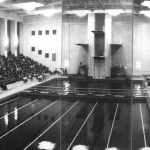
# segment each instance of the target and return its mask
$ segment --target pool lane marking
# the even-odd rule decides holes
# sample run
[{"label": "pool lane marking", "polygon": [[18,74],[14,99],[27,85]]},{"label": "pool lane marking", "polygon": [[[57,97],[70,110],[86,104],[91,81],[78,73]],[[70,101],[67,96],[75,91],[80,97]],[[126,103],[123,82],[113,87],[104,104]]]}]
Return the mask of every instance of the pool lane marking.
[{"label": "pool lane marking", "polygon": [[32,116],[28,118],[28,119],[18,125],[10,130],[6,133],[1,136],[0,135],[0,139],[1,139],[16,129],[21,126],[25,123],[32,119],[34,117],[38,115],[39,114],[53,105],[59,101],[56,101],[52,103],[46,107],[45,107],[41,110]]},{"label": "pool lane marking", "polygon": [[3,103],[1,104],[0,105],[1,106],[11,102],[16,100],[20,98],[21,97],[17,97],[17,98],[11,100]]},{"label": "pool lane marking", "polygon": [[142,125],[143,134],[144,140],[144,144],[146,148],[147,146],[146,140],[145,131],[143,119],[143,116],[141,104],[139,104],[140,106],[140,112]]},{"label": "pool lane marking", "polygon": [[68,150],[69,150],[72,145],[77,137],[84,126],[90,116],[94,110],[98,103],[96,103],[89,114],[86,118],[82,125],[75,136],[70,144],[67,149]]},{"label": "pool lane marking", "polygon": [[[35,100],[24,105],[18,108],[18,110],[19,110],[29,105],[38,100],[37,98],[36,100]],[[7,114],[9,115],[15,112],[16,111],[13,111],[9,113]],[[4,118],[5,116],[1,117],[0,116],[0,120]]]},{"label": "pool lane marking", "polygon": [[108,140],[107,144],[106,149],[109,148],[109,145],[112,133],[115,121],[118,109],[119,104],[117,102],[117,104],[114,116],[111,128]]},{"label": "pool lane marking", "polygon": [[27,149],[35,142],[43,135],[51,128],[60,120],[74,107],[79,101],[78,101],[74,103],[64,114],[60,117],[52,124],[46,129],[36,138],[27,146],[22,150],[25,150]]}]

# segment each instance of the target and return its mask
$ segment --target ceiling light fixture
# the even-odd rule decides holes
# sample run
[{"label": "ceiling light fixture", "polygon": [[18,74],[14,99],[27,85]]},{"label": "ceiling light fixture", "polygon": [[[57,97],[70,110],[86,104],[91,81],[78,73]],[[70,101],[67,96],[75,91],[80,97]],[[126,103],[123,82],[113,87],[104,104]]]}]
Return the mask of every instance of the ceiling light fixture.
[{"label": "ceiling light fixture", "polygon": [[141,11],[140,10],[139,14],[142,14],[148,17],[150,17],[150,11],[143,11],[145,10]]},{"label": "ceiling light fixture", "polygon": [[7,0],[0,0],[0,3],[2,3],[6,1]]},{"label": "ceiling light fixture", "polygon": [[13,4],[13,6],[19,8],[19,9],[23,9],[27,11],[32,11],[37,7],[42,7],[43,5],[43,4],[35,2],[25,2],[27,3],[23,3]]},{"label": "ceiling light fixture", "polygon": [[105,10],[93,10],[95,11],[87,10],[73,10],[64,12],[64,14],[75,14],[80,17],[82,17],[90,13],[107,13],[113,16],[116,16],[122,13],[132,13],[132,10],[130,9],[124,9],[126,10],[120,9],[107,9]]},{"label": "ceiling light fixture", "polygon": [[116,16],[122,13],[124,13],[123,9],[109,9],[105,10],[105,12],[113,16]]},{"label": "ceiling light fixture", "polygon": [[105,10],[94,10],[93,13],[105,13]]},{"label": "ceiling light fixture", "polygon": [[41,14],[47,17],[50,17],[56,13],[61,13],[63,11],[60,9],[40,9],[42,10],[37,10],[32,13],[37,14]]},{"label": "ceiling light fixture", "polygon": [[90,10],[71,10],[73,11],[68,11],[64,14],[74,14],[80,17],[82,17],[88,14],[88,13],[92,13],[91,12]]},{"label": "ceiling light fixture", "polygon": [[132,9],[127,9],[122,11],[124,12],[122,13],[132,13],[133,12]]},{"label": "ceiling light fixture", "polygon": [[91,12],[90,10],[70,10],[72,11],[67,11],[63,14],[74,14],[80,17],[82,17],[88,14],[88,13],[92,13]]},{"label": "ceiling light fixture", "polygon": [[145,6],[150,8],[150,1],[145,1],[140,4],[143,6]]},{"label": "ceiling light fixture", "polygon": [[75,14],[80,17],[82,17],[86,15],[92,11],[86,10],[79,10],[81,11],[76,11]]}]

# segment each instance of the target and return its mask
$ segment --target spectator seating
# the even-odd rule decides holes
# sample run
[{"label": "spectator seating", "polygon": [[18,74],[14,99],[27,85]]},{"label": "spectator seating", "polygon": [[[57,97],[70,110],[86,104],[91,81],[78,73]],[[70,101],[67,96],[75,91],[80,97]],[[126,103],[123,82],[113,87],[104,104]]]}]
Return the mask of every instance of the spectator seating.
[{"label": "spectator seating", "polygon": [[10,57],[0,56],[1,61],[0,62],[0,86],[3,90],[7,90],[7,86],[6,85],[17,82],[18,81],[22,81],[27,82],[29,78],[30,79],[32,80],[34,76],[39,81],[41,81],[45,79],[45,74],[52,74],[52,73],[49,69],[49,68],[41,64],[36,61],[33,60],[29,57],[25,56],[21,54],[22,55],[20,55],[16,57],[14,55],[8,56]]}]

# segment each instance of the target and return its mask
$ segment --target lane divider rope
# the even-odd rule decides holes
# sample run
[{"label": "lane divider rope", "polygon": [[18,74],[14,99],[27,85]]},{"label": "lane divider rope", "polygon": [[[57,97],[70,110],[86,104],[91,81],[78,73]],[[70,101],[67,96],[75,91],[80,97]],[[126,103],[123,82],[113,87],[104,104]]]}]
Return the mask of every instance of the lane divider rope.
[{"label": "lane divider rope", "polygon": [[[29,105],[38,100],[37,98],[36,100],[35,100],[24,105],[18,108],[18,110],[19,110]],[[7,114],[9,115],[15,112],[16,111],[13,111],[9,113]],[[2,116],[1,118],[0,116],[0,120],[4,118],[6,116]]]},{"label": "lane divider rope", "polygon": [[80,128],[77,133],[68,147],[67,150],[69,150],[72,145],[79,134],[87,121],[90,116],[94,110],[98,103],[96,103],[93,107],[90,113],[89,114],[86,118],[84,122]]},{"label": "lane divider rope", "polygon": [[11,100],[3,103],[1,104],[0,105],[1,106],[11,102],[16,100],[20,98],[21,97],[17,97],[17,98]]},{"label": "lane divider rope", "polygon": [[144,126],[143,117],[142,109],[141,104],[139,104],[140,106],[140,112],[142,125],[143,134],[144,140],[144,144],[146,148],[147,146],[147,144],[146,139]]},{"label": "lane divider rope", "polygon": [[56,101],[52,103],[46,107],[45,107],[41,110],[32,116],[30,117],[26,120],[15,127],[10,130],[6,133],[1,136],[0,135],[0,139],[1,139],[16,129],[21,126],[25,123],[32,119],[32,118],[36,116],[42,112],[50,107],[56,103],[58,101]]},{"label": "lane divider rope", "polygon": [[23,149],[25,150],[27,149],[35,142],[43,135],[51,128],[61,119],[75,106],[78,102],[78,101],[72,105],[64,114],[60,117],[52,124],[46,129],[36,138],[27,146]]},{"label": "lane divider rope", "polygon": [[115,121],[118,109],[119,104],[117,102],[117,104],[114,116],[111,128],[110,133],[109,135],[107,144],[106,149],[110,148],[109,147],[109,145],[112,133]]}]

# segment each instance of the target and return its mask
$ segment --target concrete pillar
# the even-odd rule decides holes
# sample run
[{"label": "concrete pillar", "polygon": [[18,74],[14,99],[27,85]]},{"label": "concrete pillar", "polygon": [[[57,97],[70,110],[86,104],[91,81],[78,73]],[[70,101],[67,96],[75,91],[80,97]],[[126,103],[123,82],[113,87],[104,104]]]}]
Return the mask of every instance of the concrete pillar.
[{"label": "concrete pillar", "polygon": [[11,35],[10,39],[11,45],[10,44],[11,52],[12,54],[16,56],[18,55],[18,51],[17,53],[18,47],[18,41],[17,28],[17,21],[11,21]]},{"label": "concrete pillar", "polygon": [[107,77],[111,76],[111,68],[112,64],[111,57],[111,49],[110,45],[112,42],[112,16],[108,14],[105,14],[105,30],[104,28],[105,36],[105,55],[104,53],[105,57],[105,76],[104,74],[105,78],[107,75]]},{"label": "concrete pillar", "polygon": [[7,32],[7,19],[3,18],[0,18],[0,40],[1,38],[0,43],[0,53],[1,55],[5,55],[7,57],[8,50],[8,46],[9,42]]},{"label": "concrete pillar", "polygon": [[94,76],[92,77],[96,76],[94,74],[95,71],[94,70],[94,60],[93,58],[95,49],[94,40],[94,34],[91,32],[95,30],[95,14],[93,13],[89,14],[88,15],[88,26],[87,31],[88,29],[87,33],[88,31],[88,45],[89,43],[88,52],[89,52],[88,55],[88,75],[90,76]]}]

